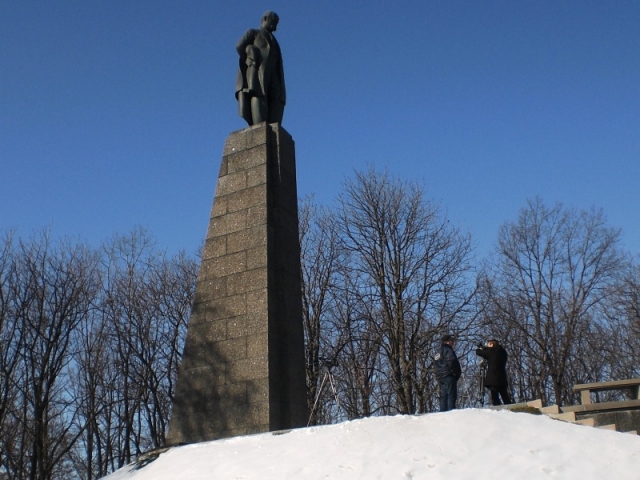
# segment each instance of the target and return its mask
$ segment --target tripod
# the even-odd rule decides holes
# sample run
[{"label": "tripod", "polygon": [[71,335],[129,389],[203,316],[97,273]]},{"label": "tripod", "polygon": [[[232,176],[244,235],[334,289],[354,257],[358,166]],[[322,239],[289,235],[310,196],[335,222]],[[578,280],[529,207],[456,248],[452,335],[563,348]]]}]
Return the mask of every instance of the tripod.
[{"label": "tripod", "polygon": [[461,390],[462,394],[458,396],[458,403],[460,404],[460,408],[464,408],[468,405],[471,405],[472,399],[471,386],[471,382],[467,382],[467,376],[462,372],[458,384],[462,386]]},{"label": "tripod", "polygon": [[328,381],[330,388],[331,392],[338,408],[340,407],[339,398],[335,386],[334,377],[330,369],[330,366],[325,365],[325,372],[312,409],[310,415],[307,426],[309,426],[312,418],[315,411],[324,388]]},{"label": "tripod", "polygon": [[485,396],[484,385],[485,372],[487,364],[483,358],[480,362],[480,391],[481,407],[484,407],[484,400]]}]

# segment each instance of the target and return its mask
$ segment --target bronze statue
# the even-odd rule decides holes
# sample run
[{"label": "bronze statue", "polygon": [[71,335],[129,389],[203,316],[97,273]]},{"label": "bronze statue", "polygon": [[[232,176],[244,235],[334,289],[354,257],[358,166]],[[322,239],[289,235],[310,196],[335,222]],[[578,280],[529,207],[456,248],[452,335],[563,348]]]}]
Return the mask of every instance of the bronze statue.
[{"label": "bronze statue", "polygon": [[270,123],[281,123],[282,121],[286,97],[283,64],[280,48],[273,34],[276,30],[279,18],[275,12],[267,11],[262,16],[260,29],[249,29],[238,42],[236,48],[239,55],[239,68],[237,76],[235,93],[238,103],[240,116],[244,118],[250,126],[266,121]]}]

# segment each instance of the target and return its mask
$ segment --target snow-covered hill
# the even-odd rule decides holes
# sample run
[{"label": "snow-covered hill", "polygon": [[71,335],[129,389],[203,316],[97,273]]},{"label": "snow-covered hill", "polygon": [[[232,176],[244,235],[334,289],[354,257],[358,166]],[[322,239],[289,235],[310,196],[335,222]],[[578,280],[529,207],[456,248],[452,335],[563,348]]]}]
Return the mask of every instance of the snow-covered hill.
[{"label": "snow-covered hill", "polygon": [[505,411],[467,409],[419,416],[376,417],[334,425],[299,429],[281,434],[261,434],[172,448],[144,467],[128,466],[105,478],[109,480],[312,479],[444,479],[451,480],[474,479],[597,479],[640,480],[640,436],[625,434],[566,423],[541,416]]}]

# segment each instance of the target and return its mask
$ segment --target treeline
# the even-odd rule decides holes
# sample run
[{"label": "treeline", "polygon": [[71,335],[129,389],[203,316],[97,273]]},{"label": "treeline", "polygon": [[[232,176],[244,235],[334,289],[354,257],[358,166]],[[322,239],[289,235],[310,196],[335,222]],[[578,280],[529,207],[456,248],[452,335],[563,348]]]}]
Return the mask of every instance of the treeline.
[{"label": "treeline", "polygon": [[443,334],[452,333],[459,339],[456,348],[464,368],[459,388],[459,406],[475,406],[483,403],[478,360],[473,351],[478,343],[496,337],[510,353],[508,368],[512,396],[518,401],[541,399],[546,404],[572,404],[580,401],[572,391],[573,384],[636,377],[640,374],[640,266],[620,246],[620,231],[607,225],[601,210],[580,211],[559,205],[547,206],[539,199],[530,200],[514,221],[508,221],[499,229],[496,247],[489,257],[479,262],[474,255],[470,236],[451,224],[442,208],[426,199],[420,184],[395,178],[390,174],[368,170],[347,181],[334,209],[322,208],[308,199],[301,208],[301,239],[304,287],[303,296],[308,392],[313,424],[380,414],[432,412],[437,409],[438,391],[431,364]]},{"label": "treeline", "polygon": [[65,241],[53,242],[46,232],[23,241],[8,234],[1,240],[0,251],[0,474],[14,480],[99,478],[130,462],[143,452],[163,445],[168,425],[177,366],[180,361],[193,296],[198,265],[196,260],[181,254],[169,258],[158,250],[144,231],[136,230],[129,235],[115,237],[98,249]]},{"label": "treeline", "polygon": [[[640,266],[620,245],[620,231],[608,226],[600,210],[580,211],[531,199],[516,218],[502,225],[493,253],[483,260],[476,259],[470,234],[459,229],[447,217],[442,207],[427,200],[421,186],[372,169],[347,180],[334,208],[317,205],[310,199],[302,200],[300,210],[305,346],[310,423],[319,424],[374,415],[437,411],[438,391],[432,368],[433,356],[444,333],[455,334],[464,374],[459,385],[459,407],[481,405],[479,363],[473,351],[478,342],[497,337],[510,353],[508,368],[511,392],[516,401],[540,398],[546,403],[568,404],[579,401],[570,388],[576,383],[634,377],[639,375],[640,311]],[[137,229],[128,235],[115,237],[98,248],[67,241],[52,241],[46,233],[23,240],[7,234],[0,240],[0,474],[12,479],[97,479],[132,461],[141,453],[163,445],[200,261],[195,256],[163,254],[146,232]]]}]

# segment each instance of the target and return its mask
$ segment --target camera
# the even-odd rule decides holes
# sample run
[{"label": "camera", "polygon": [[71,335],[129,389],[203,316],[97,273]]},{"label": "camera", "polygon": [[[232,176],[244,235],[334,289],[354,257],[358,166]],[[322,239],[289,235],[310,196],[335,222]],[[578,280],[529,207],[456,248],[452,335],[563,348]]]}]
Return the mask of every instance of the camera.
[{"label": "camera", "polygon": [[318,357],[319,362],[321,366],[330,369],[338,366],[338,362],[336,357],[332,359],[325,357]]}]

